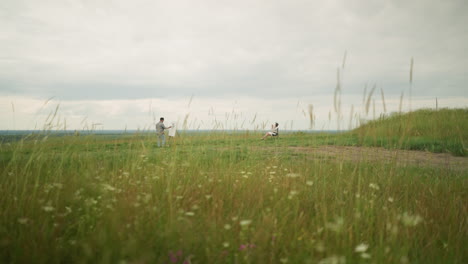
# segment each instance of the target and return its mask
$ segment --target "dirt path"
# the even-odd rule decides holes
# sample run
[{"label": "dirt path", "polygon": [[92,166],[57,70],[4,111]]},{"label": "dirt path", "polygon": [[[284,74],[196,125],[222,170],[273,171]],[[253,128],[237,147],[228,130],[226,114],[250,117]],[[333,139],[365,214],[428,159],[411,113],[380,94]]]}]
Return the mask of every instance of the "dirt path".
[{"label": "dirt path", "polygon": [[395,163],[401,166],[414,166],[440,168],[444,168],[457,170],[468,171],[468,157],[456,157],[446,153],[434,153],[421,151],[399,150],[390,150],[382,148],[374,147],[337,146],[322,146],[318,147],[289,147],[289,149],[295,151],[293,152],[311,154],[311,158],[323,158],[358,162],[359,161],[381,161]]}]

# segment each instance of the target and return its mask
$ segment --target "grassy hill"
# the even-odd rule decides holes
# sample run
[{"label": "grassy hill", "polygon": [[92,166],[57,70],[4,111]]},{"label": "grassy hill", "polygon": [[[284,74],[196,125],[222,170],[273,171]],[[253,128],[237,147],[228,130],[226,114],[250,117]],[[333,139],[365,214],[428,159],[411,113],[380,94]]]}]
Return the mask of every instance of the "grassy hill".
[{"label": "grassy hill", "polygon": [[416,150],[424,150],[434,152],[448,152],[458,156],[467,156],[468,152],[467,144],[468,140],[468,109],[447,109],[433,110],[425,109],[403,114],[396,114],[380,118],[369,122],[350,132],[359,145],[381,146],[389,148],[398,148]]}]

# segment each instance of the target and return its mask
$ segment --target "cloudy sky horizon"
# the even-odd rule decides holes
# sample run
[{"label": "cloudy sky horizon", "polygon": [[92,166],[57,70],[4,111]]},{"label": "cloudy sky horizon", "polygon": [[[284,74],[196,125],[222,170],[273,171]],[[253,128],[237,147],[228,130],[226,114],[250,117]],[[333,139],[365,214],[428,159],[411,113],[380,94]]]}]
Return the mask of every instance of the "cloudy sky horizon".
[{"label": "cloudy sky horizon", "polygon": [[[465,51],[468,41],[468,3],[462,0],[440,1],[362,1],[358,0],[310,1],[152,1],[148,0],[126,1],[56,0],[35,1],[29,0],[4,0],[0,4],[0,130],[29,129],[42,126],[48,114],[60,104],[59,113],[70,129],[80,129],[86,124],[98,124],[105,129],[134,129],[152,125],[156,116],[164,116],[179,124],[187,118],[191,128],[220,128],[220,119],[224,122],[223,128],[241,127],[263,129],[266,123],[277,121],[293,129],[310,129],[309,109],[312,104],[315,117],[315,129],[350,127],[348,118],[358,113],[360,118],[369,119],[382,112],[399,111],[402,92],[405,100],[404,110],[435,106],[436,97],[440,107],[468,107],[467,70],[468,55]],[[334,97],[338,69],[341,82],[341,116],[334,111]],[[369,93],[374,86],[372,111],[363,111],[363,92]],[[410,62],[413,58],[414,63],[410,105]],[[387,101],[383,107],[382,90]]]}]

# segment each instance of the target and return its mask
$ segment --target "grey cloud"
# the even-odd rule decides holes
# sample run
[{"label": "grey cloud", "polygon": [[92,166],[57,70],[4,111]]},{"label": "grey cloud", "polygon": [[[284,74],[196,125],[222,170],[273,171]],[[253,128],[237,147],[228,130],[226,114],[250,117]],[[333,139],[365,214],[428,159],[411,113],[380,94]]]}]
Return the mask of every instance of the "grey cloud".
[{"label": "grey cloud", "polygon": [[270,98],[290,96],[295,97],[332,93],[336,82],[336,70],[340,66],[344,51],[348,49],[348,59],[343,73],[344,93],[362,93],[364,83],[376,83],[386,89],[388,94],[399,94],[408,87],[409,60],[415,58],[415,79],[414,92],[426,95],[466,95],[465,86],[468,80],[464,67],[468,61],[468,56],[464,51],[468,38],[467,30],[468,18],[464,15],[468,9],[464,1],[393,1],[389,2],[349,1],[328,1],[321,3],[313,1],[240,1],[225,3],[218,1],[193,2],[194,1],[119,1],[1,1],[0,30],[5,33],[0,37],[0,95],[19,94],[34,96],[56,96],[67,100],[80,99],[124,99],[173,96],[231,96],[236,94]]}]

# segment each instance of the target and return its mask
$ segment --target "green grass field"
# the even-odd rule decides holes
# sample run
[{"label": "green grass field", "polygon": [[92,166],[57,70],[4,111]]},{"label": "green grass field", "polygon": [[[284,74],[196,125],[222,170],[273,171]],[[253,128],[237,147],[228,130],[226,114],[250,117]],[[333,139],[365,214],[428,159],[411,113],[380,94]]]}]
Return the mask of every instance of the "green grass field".
[{"label": "green grass field", "polygon": [[[0,209],[0,263],[404,263],[468,263],[468,170],[443,167],[400,166],[387,160],[350,162],[339,157],[324,157],[313,152],[314,148],[325,145],[370,146],[392,149],[408,149],[450,153],[457,156],[467,156],[468,128],[468,109],[436,111],[423,110],[373,121],[355,130],[341,134],[282,133],[281,137],[260,141],[261,132],[180,134],[165,148],[157,148],[155,135],[150,133],[128,136],[85,135],[77,136],[56,136],[32,135],[25,139],[9,142],[5,139],[0,146]],[[311,152],[301,153],[292,151],[290,147],[308,147]]]}]

